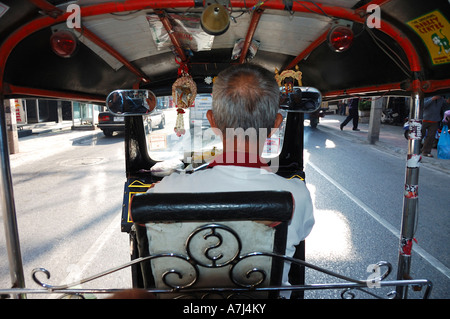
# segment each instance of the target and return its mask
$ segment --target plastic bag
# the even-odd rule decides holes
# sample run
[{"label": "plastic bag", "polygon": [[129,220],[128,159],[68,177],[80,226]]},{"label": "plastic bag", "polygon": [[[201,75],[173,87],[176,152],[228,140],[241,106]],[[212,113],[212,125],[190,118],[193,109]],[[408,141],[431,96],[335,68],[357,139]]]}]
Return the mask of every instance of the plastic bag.
[{"label": "plastic bag", "polygon": [[175,172],[176,171],[181,170],[184,166],[183,162],[179,160],[175,159],[171,160],[168,160],[156,163],[151,169],[151,171],[154,176],[163,177],[167,176]]},{"label": "plastic bag", "polygon": [[442,131],[440,135],[437,147],[437,151],[438,158],[443,159],[450,159],[450,135],[448,131],[448,126],[444,125],[442,129]]},{"label": "plastic bag", "polygon": [[[212,49],[214,38],[214,36],[208,34],[202,30],[200,22],[200,15],[193,13],[180,15],[180,14],[171,13],[167,15],[171,21],[171,22],[175,36],[180,42],[184,50],[188,49],[195,52],[202,51],[208,51]],[[152,14],[148,14],[146,17],[149,24],[151,33],[156,46],[158,50],[166,49],[173,46],[169,36],[158,15]]]}]

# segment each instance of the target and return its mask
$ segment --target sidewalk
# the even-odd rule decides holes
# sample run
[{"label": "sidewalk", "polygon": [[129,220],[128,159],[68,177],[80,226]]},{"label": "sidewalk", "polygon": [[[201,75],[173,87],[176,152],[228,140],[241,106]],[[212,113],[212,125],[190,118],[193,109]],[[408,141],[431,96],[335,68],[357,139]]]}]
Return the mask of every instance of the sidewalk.
[{"label": "sidewalk", "polygon": [[63,121],[59,123],[53,122],[45,122],[29,124],[22,125],[18,125],[18,129],[19,141],[20,139],[31,135],[45,133],[54,132],[62,130],[70,130],[73,124],[72,121]]},{"label": "sidewalk", "polygon": [[62,152],[72,146],[75,141],[78,141],[83,138],[90,138],[102,132],[98,129],[92,130],[72,130],[72,121],[65,121],[62,123],[40,123],[32,125],[28,125],[27,128],[32,130],[32,134],[21,137],[19,137],[19,153],[9,155],[11,167],[13,169],[24,164],[31,164],[35,161]]},{"label": "sidewalk", "polygon": [[[408,150],[408,141],[404,136],[403,127],[393,125],[381,124],[379,140],[373,146],[383,151],[399,157],[405,160],[405,167],[406,165],[406,158]],[[368,140],[369,123],[359,123],[358,127],[361,131],[353,131],[351,121],[341,132],[340,128],[340,124],[346,117],[342,115],[325,115],[325,117],[320,119],[320,122],[318,128],[325,129],[338,136],[357,141],[363,144],[371,145]],[[444,173],[450,174],[450,160],[439,159],[437,156],[437,150],[433,148],[432,152],[433,158],[422,157],[421,166],[438,170]]]}]

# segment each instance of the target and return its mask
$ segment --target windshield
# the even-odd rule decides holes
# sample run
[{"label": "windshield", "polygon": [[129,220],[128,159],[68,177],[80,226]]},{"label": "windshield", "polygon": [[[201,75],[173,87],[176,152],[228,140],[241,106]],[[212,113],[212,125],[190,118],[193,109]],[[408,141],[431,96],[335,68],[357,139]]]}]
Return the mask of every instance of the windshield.
[{"label": "windshield", "polygon": [[[211,161],[213,157],[219,154],[223,151],[222,142],[219,136],[215,135],[206,116],[206,112],[211,109],[212,103],[212,98],[210,93],[206,94],[197,94],[193,107],[184,110],[185,112],[182,117],[185,133],[178,136],[174,129],[177,119],[177,109],[173,101],[172,96],[163,96],[157,98],[157,107],[149,117],[147,133],[147,147],[150,157],[157,161],[174,160],[178,160],[182,161],[186,164],[190,164],[194,168]],[[262,156],[263,158],[268,159],[278,156],[280,154],[284,138],[284,133],[286,118],[286,111],[280,109],[280,112],[283,116],[283,122],[273,135],[266,140]]]}]

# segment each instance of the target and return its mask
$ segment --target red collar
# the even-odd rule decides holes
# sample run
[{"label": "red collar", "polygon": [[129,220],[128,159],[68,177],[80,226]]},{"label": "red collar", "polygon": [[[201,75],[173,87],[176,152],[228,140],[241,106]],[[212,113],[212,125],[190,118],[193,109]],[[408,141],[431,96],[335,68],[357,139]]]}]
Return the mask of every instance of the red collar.
[{"label": "red collar", "polygon": [[225,152],[215,157],[213,161],[208,165],[208,169],[209,168],[220,165],[237,166],[249,167],[254,168],[268,168],[268,164],[262,161],[261,157],[252,155],[251,157],[249,153],[242,152],[238,152],[228,153]]}]

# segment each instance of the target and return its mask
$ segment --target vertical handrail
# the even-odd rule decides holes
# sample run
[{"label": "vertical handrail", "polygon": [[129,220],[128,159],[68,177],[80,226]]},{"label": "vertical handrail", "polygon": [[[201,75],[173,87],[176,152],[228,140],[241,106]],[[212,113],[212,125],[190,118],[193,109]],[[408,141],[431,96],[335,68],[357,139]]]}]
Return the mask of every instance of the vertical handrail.
[{"label": "vertical handrail", "polygon": [[[0,194],[1,210],[3,215],[6,241],[7,250],[9,262],[11,280],[13,288],[25,288],[25,281],[24,277],[19,237],[14,199],[10,163],[8,141],[6,125],[6,119],[4,99],[2,94],[0,94],[0,150],[1,162],[0,179],[1,177]],[[16,298],[22,299],[26,298],[25,294],[17,294]]]},{"label": "vertical handrail", "polygon": [[[418,201],[419,169],[421,157],[420,153],[421,141],[422,138],[421,133],[422,121],[421,117],[423,104],[423,93],[420,87],[420,81],[416,79],[413,83],[414,88],[411,96],[410,103],[409,126],[408,149],[406,170],[405,177],[405,186],[403,204],[403,210],[400,239],[399,248],[399,257],[398,262],[397,279],[402,280],[407,279],[411,279],[410,271],[411,261],[411,255],[418,214]],[[404,287],[397,287],[397,294],[398,298],[407,299],[407,289]]]}]

